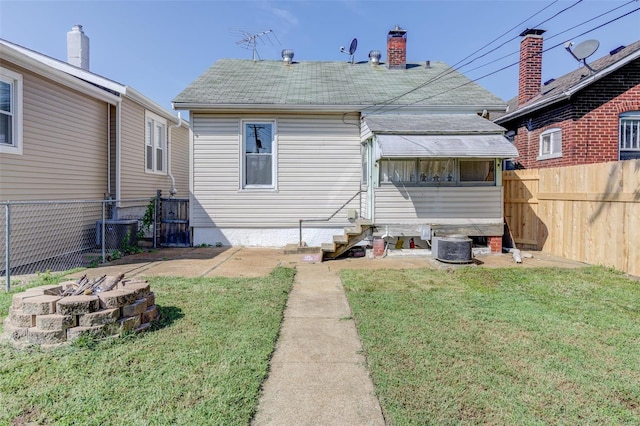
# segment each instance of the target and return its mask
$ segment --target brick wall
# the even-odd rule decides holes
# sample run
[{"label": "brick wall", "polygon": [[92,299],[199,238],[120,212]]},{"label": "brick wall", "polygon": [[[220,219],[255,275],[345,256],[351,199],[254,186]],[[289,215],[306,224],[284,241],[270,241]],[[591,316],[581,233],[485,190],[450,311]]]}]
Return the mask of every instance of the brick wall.
[{"label": "brick wall", "polygon": [[491,237],[487,237],[487,243],[491,250],[491,253],[502,253],[502,244],[503,236],[489,236]]},{"label": "brick wall", "polygon": [[[521,156],[516,161],[524,168],[543,168],[614,161],[618,161],[618,134],[619,114],[628,111],[640,110],[640,61],[635,61],[607,77],[591,85],[571,99],[551,108],[538,111],[536,115],[520,119],[517,125],[517,132],[514,142]],[[562,128],[562,157],[537,161],[540,133],[552,128]]]}]

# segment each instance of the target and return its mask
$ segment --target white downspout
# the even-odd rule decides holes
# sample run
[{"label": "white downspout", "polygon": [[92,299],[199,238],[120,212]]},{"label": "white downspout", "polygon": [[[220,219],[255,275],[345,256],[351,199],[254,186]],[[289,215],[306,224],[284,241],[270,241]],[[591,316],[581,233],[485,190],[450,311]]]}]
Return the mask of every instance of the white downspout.
[{"label": "white downspout", "polygon": [[170,125],[169,128],[167,142],[167,157],[168,163],[167,168],[168,176],[170,177],[171,181],[170,198],[172,198],[176,195],[177,191],[175,187],[175,179],[171,172],[171,162],[172,158],[171,149],[171,139],[172,129],[181,127],[182,123],[181,114],[182,113],[178,112],[178,123]]},{"label": "white downspout", "polygon": [[[115,145],[116,150],[115,154],[116,158],[115,177],[116,180],[115,185],[116,186],[115,191],[116,191],[115,198],[117,200],[120,200],[121,196],[121,131],[122,103],[121,101],[116,104],[116,124],[115,135],[116,141]],[[119,201],[118,202],[118,208],[119,206]]]}]

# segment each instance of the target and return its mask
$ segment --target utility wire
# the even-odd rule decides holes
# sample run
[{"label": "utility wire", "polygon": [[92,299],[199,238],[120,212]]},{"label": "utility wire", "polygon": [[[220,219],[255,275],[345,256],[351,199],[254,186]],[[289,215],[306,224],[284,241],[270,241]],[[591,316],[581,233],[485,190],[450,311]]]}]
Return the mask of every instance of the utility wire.
[{"label": "utility wire", "polygon": [[[382,106],[387,105],[399,99],[432,83],[487,55],[504,46],[504,45],[517,38],[519,36],[515,36],[495,48],[472,60],[460,66],[457,65],[478,53],[521,25],[541,13],[548,8],[555,4],[559,0],[556,0],[551,3],[493,40],[486,44],[444,71],[414,88],[408,91],[375,105]],[[536,26],[539,26],[551,20],[580,3],[584,0],[577,0],[577,1],[548,18]],[[372,111],[372,113],[380,110],[383,108],[379,108]]]},{"label": "utility wire", "polygon": [[[545,38],[546,41],[550,40],[586,24],[595,20],[611,13],[632,3],[639,1],[637,0],[630,0],[630,1],[592,18],[558,33],[551,36]],[[470,72],[485,67],[501,60],[515,55],[519,53],[519,50],[518,50],[481,65],[468,70],[465,72]]]},{"label": "utility wire", "polygon": [[[491,72],[453,88],[418,100],[406,105],[400,105],[394,108],[389,109],[384,111],[390,111],[406,107],[447,93],[452,90],[456,90],[463,87],[500,72],[519,64],[520,60]],[[627,16],[640,10],[640,7],[639,7],[624,14],[575,36],[576,38],[587,34],[612,23]],[[539,53],[541,54],[547,52],[565,44],[561,42],[543,50]],[[538,54],[527,56],[526,60],[532,58],[540,54]]]}]

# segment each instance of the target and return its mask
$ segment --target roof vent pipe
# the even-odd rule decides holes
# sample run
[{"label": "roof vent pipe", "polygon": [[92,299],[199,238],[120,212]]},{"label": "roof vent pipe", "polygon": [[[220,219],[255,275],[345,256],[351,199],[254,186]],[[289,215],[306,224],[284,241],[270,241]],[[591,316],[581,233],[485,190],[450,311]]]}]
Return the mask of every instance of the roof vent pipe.
[{"label": "roof vent pipe", "polygon": [[291,49],[283,49],[281,53],[283,60],[286,64],[291,64],[294,56],[294,51]]},{"label": "roof vent pipe", "polygon": [[88,71],[89,69],[89,38],[84,33],[81,25],[75,25],[67,34],[67,63]]},{"label": "roof vent pipe", "polygon": [[381,56],[381,52],[377,50],[373,50],[371,51],[370,51],[368,56],[369,58],[369,62],[373,65],[378,65],[380,62]]}]

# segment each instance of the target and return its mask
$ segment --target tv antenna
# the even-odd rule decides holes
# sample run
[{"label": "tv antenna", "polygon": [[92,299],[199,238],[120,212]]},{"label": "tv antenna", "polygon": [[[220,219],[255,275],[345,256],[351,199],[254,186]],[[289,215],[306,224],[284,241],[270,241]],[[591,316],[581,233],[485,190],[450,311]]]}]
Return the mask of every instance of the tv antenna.
[{"label": "tv antenna", "polygon": [[586,68],[587,68],[592,72],[597,72],[592,67],[587,64],[586,59],[595,53],[599,46],[599,41],[593,39],[587,40],[580,43],[573,48],[573,51],[571,48],[574,43],[570,41],[566,42],[564,46],[567,51],[579,62],[583,61],[582,62]]},{"label": "tv antenna", "polygon": [[351,42],[348,52],[343,45],[340,47],[340,51],[343,53],[350,55],[350,61],[352,65],[354,62],[354,54],[357,48],[357,40],[355,37]]},{"label": "tv antenna", "polygon": [[257,49],[258,41],[263,38],[269,41],[273,46],[273,42],[270,37],[272,36],[277,40],[274,32],[270,29],[257,33],[252,33],[245,31],[240,30],[240,34],[245,37],[235,43],[241,45],[246,49],[252,50],[252,59],[255,61],[261,59]]}]

